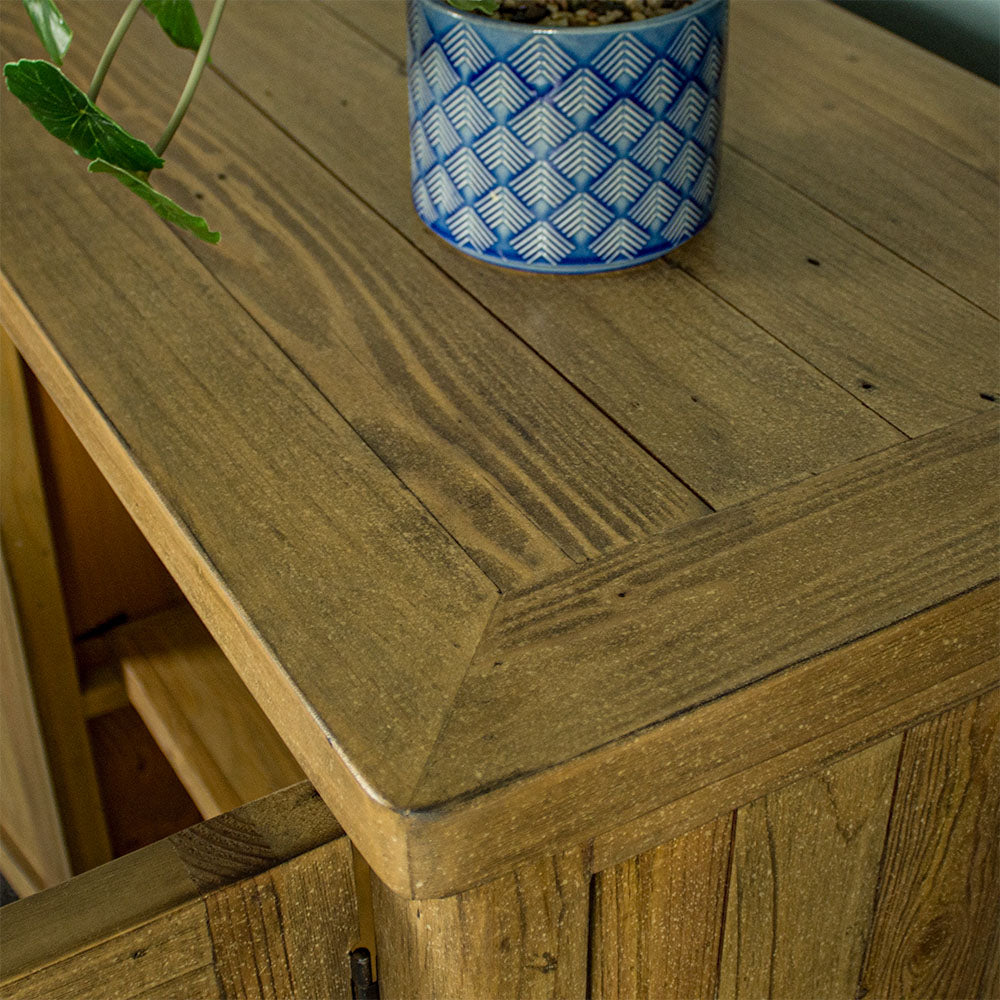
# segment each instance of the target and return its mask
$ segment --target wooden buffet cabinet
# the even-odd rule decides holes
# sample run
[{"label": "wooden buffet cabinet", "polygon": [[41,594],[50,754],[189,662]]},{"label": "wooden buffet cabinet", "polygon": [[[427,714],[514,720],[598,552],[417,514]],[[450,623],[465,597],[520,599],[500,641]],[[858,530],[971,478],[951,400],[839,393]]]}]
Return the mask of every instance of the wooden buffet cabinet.
[{"label": "wooden buffet cabinet", "polygon": [[[42,159],[29,117],[4,94],[3,177],[3,871],[27,898],[2,910],[2,997],[351,997],[352,956],[368,948],[381,998],[1000,998],[998,852],[997,89],[820,0],[736,2],[732,14],[722,199],[711,227],[665,260],[617,275],[572,280],[530,277],[477,265],[424,231],[408,206],[401,10],[396,2],[234,3],[202,94],[177,138],[164,184],[223,230],[218,249],[177,237],[57,152]],[[92,723],[127,705],[137,711],[204,820],[119,858]],[[126,119],[170,102],[124,52],[105,88],[108,109]],[[69,5],[78,34],[69,60],[92,61],[114,5]],[[152,44],[138,23],[127,43],[166,80],[179,76],[182,57]],[[4,58],[35,50],[14,4],[2,4]]]}]

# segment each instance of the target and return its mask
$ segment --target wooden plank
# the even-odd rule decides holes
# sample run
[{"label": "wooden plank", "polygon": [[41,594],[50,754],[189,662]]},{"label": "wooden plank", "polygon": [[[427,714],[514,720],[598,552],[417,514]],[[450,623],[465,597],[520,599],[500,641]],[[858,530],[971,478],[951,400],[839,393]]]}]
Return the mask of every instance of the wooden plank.
[{"label": "wooden plank", "polygon": [[869,951],[857,995],[877,997],[929,996],[958,999],[991,996],[989,978],[995,975],[996,928],[1000,925],[1000,838],[997,826],[1000,804],[998,725],[1000,721],[1000,694],[994,692],[907,732],[901,759],[898,787],[889,828]]},{"label": "wooden plank", "polygon": [[733,832],[733,817],[727,814],[645,853],[595,875],[592,897],[590,974],[591,989],[594,1000],[689,1000],[693,997],[717,996],[719,955]]},{"label": "wooden plank", "polygon": [[72,873],[43,741],[35,708],[30,679],[15,612],[11,585],[4,560],[0,555],[0,689],[4,693],[0,703],[0,786],[3,790],[3,812],[0,834],[3,851],[0,868],[20,897],[68,879]]},{"label": "wooden plank", "polygon": [[305,775],[192,609],[184,606],[120,628],[109,637],[121,664],[129,697],[202,814],[206,819],[300,781]]},{"label": "wooden plank", "polygon": [[2,414],[0,421],[0,544],[9,570],[14,607],[50,773],[71,869],[77,873],[109,860],[111,851],[85,726],[78,683],[39,468],[21,360],[7,335],[0,331],[0,359]]},{"label": "wooden plank", "polygon": [[[400,479],[413,490],[502,590],[617,546],[674,521],[705,513],[705,506],[437,268],[417,255],[400,266],[407,244],[247,103],[214,77],[203,84],[206,97],[171,153],[180,170],[173,193],[190,204],[207,184],[201,164],[206,131],[229,149],[215,167],[227,178],[208,193],[203,209],[227,235],[220,247],[192,247],[204,264],[281,346]],[[129,66],[127,57],[103,96],[109,109],[123,109],[138,98],[169,116],[170,99],[141,68],[151,57],[166,76],[176,55],[156,44],[156,24],[138,25],[132,42],[147,54]],[[96,60],[115,13],[103,5],[84,5],[78,16],[80,53]],[[260,191],[253,199],[232,198],[226,193],[249,183]]]},{"label": "wooden plank", "polygon": [[[702,236],[677,249],[672,260],[909,436],[917,436],[974,413],[996,407],[1000,394],[996,320],[900,259],[878,243],[842,223],[735,150],[728,150],[723,165],[726,187],[713,224]],[[801,4],[783,5],[797,12]]]},{"label": "wooden plank", "polygon": [[594,833],[596,869],[606,867],[695,827],[856,748],[996,686],[998,670],[996,631],[1000,585],[993,584],[790,670],[782,671],[756,686],[707,704],[596,753],[568,762],[555,771],[528,776],[478,798],[466,810],[434,817],[443,829],[416,830],[410,845],[417,895],[443,890],[472,875],[502,871],[507,859],[529,857],[549,844],[568,844]]},{"label": "wooden plank", "polygon": [[34,377],[29,374],[27,384],[58,563],[71,633],[75,638],[99,630],[110,621],[138,618],[178,602],[180,595],[177,587],[53,403]]},{"label": "wooden plank", "polygon": [[226,995],[220,990],[211,965],[212,944],[201,900],[164,914],[161,918],[89,946],[79,954],[59,960],[25,978],[4,983],[4,996],[10,1000],[106,1000],[110,995],[120,999],[139,997],[179,997],[178,986],[189,987],[193,982],[198,1000],[221,1000]]},{"label": "wooden plank", "polygon": [[[771,6],[759,9],[756,3],[739,2],[733,12],[733,30],[739,33],[746,22],[765,26],[771,37],[811,64],[813,74],[826,80],[837,92],[878,109],[879,113],[997,181],[1000,171],[996,114],[997,91],[996,86],[884,29],[858,16],[848,16],[843,9],[826,3],[808,2],[782,5],[779,17]],[[361,3],[368,8],[384,6]]]},{"label": "wooden plank", "polygon": [[349,843],[311,788],[303,783],[186,831],[4,910],[3,994],[10,998],[107,997],[113,982],[114,997],[227,997],[277,995],[350,997],[347,952],[356,930]]},{"label": "wooden plank", "polygon": [[730,694],[770,674],[885,627],[995,577],[1000,550],[1000,498],[993,486],[1000,449],[995,415],[986,414],[765,497],[679,527],[635,547],[506,597],[481,643],[410,807],[437,808],[452,798],[538,772]]},{"label": "wooden plank", "polygon": [[588,849],[580,848],[524,865],[496,880],[445,899],[409,900],[399,897],[375,878],[373,891],[379,959],[379,983],[383,1000],[408,1000],[413,997],[524,998],[584,998],[587,991],[587,954],[590,870]]},{"label": "wooden plank", "polygon": [[[716,220],[702,235],[669,257],[691,275],[868,406],[913,436],[995,404],[981,395],[999,397],[994,320],[863,233],[839,219],[735,151],[726,150],[722,167],[723,186]],[[660,410],[631,413],[623,401],[634,399],[665,349],[648,345],[627,378],[621,372],[631,353],[599,356],[600,346],[575,344],[578,327],[594,331],[590,340],[614,342],[625,336],[637,345],[642,332],[619,329],[624,325],[614,312],[612,331],[594,324],[609,312],[600,302],[632,276],[618,275],[596,290],[563,287],[565,301],[539,312],[561,289],[538,287],[526,302],[502,290],[503,276],[457,257],[420,229],[408,204],[408,190],[388,191],[385,177],[371,177],[352,154],[305,121],[288,96],[263,82],[263,72],[239,64],[239,79],[268,111],[274,110],[316,154],[513,327],[716,505],[730,503],[707,485],[693,455],[679,466],[674,439],[667,452],[663,438],[688,416],[708,425],[724,405],[725,386],[706,384],[702,367],[684,363],[675,344],[670,348],[668,385],[656,397],[672,403],[667,421]],[[323,7],[370,37],[373,50],[366,57],[367,74],[383,67],[382,89],[402,88],[392,63],[403,55],[402,13],[391,4],[339,0]],[[366,148],[376,142],[402,158],[405,153],[397,124],[379,118],[361,123],[350,109],[359,101],[352,94],[348,109],[332,109],[341,130],[366,129]],[[678,291],[679,278],[656,267],[656,281],[671,288],[658,317],[630,302],[639,329],[662,338],[664,315],[681,316],[680,308],[697,300]],[[670,335],[673,341],[694,333],[702,347],[720,334],[705,335],[705,321],[716,314],[691,308]],[[752,428],[712,426],[716,434],[778,434],[779,417],[764,427],[758,401]],[[579,297],[586,296],[590,314],[560,331],[561,317],[571,314]],[[718,469],[731,465],[717,440],[701,440],[701,455],[715,454]],[[863,23],[824,5],[822,21]],[[772,60],[757,52],[747,55],[759,72],[767,72]],[[781,7],[798,23],[814,4]],[[748,389],[729,382],[733,395],[746,400]],[[729,77],[738,76],[745,67],[733,57]],[[690,395],[713,412],[692,411]],[[988,215],[997,196],[986,194],[983,209]],[[767,36],[782,38],[783,18]],[[936,65],[936,59],[918,54],[917,63]],[[681,396],[676,379],[685,379],[689,393]],[[271,99],[259,100],[262,85],[271,92]],[[788,372],[779,380],[787,392]]]},{"label": "wooden plank", "polygon": [[[434,518],[381,462],[303,373],[184,249],[168,229],[141,223],[93,227],[88,215],[119,192],[90,184],[70,158],[52,157],[52,199],[4,198],[4,274],[32,293],[36,316],[7,284],[2,313],[39,376],[247,684],[374,864],[398,842],[384,829],[400,821],[382,802],[404,797],[423,763],[421,739],[434,740],[452,686],[459,682],[497,596],[497,590]],[[19,131],[36,125],[14,107],[5,115],[4,182],[31,186],[39,177],[30,142],[16,139]],[[36,237],[39,225],[62,232],[87,232],[86,254],[66,240],[43,250]]]},{"label": "wooden plank", "polygon": [[[264,3],[241,5],[220,40],[216,63],[235,85],[280,120],[283,128],[427,255],[714,507],[730,504],[894,443],[902,436],[863,405],[686,274],[664,263],[578,282],[549,281],[479,264],[452,250],[424,228],[413,211],[408,180],[405,80],[399,73],[399,53],[390,54],[349,32],[324,7],[302,4],[280,9]],[[293,81],[273,78],[263,69],[281,58],[280,34],[291,31],[302,44],[302,73],[317,73],[312,86],[331,88],[339,94],[320,123],[305,114]],[[371,150],[377,150],[384,169],[371,170]],[[373,109],[369,94],[386,95]],[[238,218],[232,228],[246,230],[248,221]]]},{"label": "wooden plank", "polygon": [[205,901],[212,938],[216,972],[226,1000],[255,1000],[259,997],[314,997],[335,1000],[352,1000],[349,952],[358,934],[350,842],[344,837],[289,863],[208,895]]},{"label": "wooden plank", "polygon": [[[730,65],[740,68],[727,77],[726,141],[767,170],[995,316],[1000,315],[995,264],[1000,226],[996,181],[893,120],[892,113],[883,114],[877,90],[856,86],[842,91],[829,63],[812,58],[807,48],[783,41],[784,2],[756,0],[733,6],[729,56]],[[961,105],[966,90],[972,90],[973,107],[978,106],[979,88],[956,76],[941,100]],[[995,126],[995,112],[981,122],[984,133]],[[806,20],[816,4],[802,5],[798,16]]]},{"label": "wooden plank", "polygon": [[116,857],[153,843],[200,821],[201,815],[157,744],[133,708],[127,705],[89,720],[88,725],[112,847]]},{"label": "wooden plank", "polygon": [[[670,836],[677,836],[725,810],[737,808],[789,783],[827,767],[884,739],[936,715],[942,710],[966,703],[972,698],[995,687],[1000,660],[995,659],[983,662],[915,696],[911,696],[864,717],[853,723],[751,765],[719,781],[715,781],[594,839],[594,870],[602,870]],[[905,640],[896,647],[901,653],[909,649]]]},{"label": "wooden plank", "polygon": [[[716,220],[703,234],[669,257],[697,280],[907,434],[920,434],[995,404],[981,394],[1000,398],[995,345],[996,324],[988,316],[869,237],[841,221],[735,151],[727,150],[722,168],[723,186]],[[475,263],[465,264],[409,222],[405,188],[400,198],[376,188],[381,179],[365,177],[349,153],[295,117],[295,108],[271,87],[272,97],[261,104],[296,122],[296,135],[443,265],[620,421],[658,453],[665,430],[652,425],[656,414],[629,413],[623,403],[649,373],[630,372],[631,390],[618,373],[629,356],[604,359],[605,373],[592,356],[580,365],[580,347],[569,342],[571,325],[563,339],[531,318],[543,301],[560,290],[542,287],[523,305],[497,288],[500,278]],[[371,52],[365,64],[386,64],[383,88],[392,87],[390,62],[405,52],[403,33],[388,22],[404,17],[392,5],[341,0],[323,7],[388,49],[390,54]],[[670,359],[672,379],[682,372],[701,405],[718,408],[719,386],[693,384],[704,374],[679,362],[675,352]],[[396,151],[398,141],[391,122],[356,123],[349,109],[335,110],[341,128],[379,128],[368,140]],[[704,485],[697,468],[677,465],[674,450],[667,462],[714,503],[717,495]],[[783,8],[797,24],[817,5],[803,3]],[[670,426],[690,407],[689,395],[673,400]],[[859,20],[823,5],[823,23]],[[252,93],[259,98],[258,72],[240,66],[240,80],[253,79]],[[678,315],[677,290],[671,289],[672,304],[662,303],[663,314]],[[649,315],[638,325],[659,332],[663,322]],[[574,308],[569,301],[546,314],[545,322]],[[693,318],[686,323],[704,340],[703,323]],[[622,337],[618,329],[594,331],[598,338]],[[737,433],[763,433],[758,409],[754,429]],[[678,283],[676,277],[658,273],[657,281]],[[756,57],[762,72],[767,72],[768,57]],[[743,70],[743,63],[734,62],[730,78]],[[718,442],[699,442],[704,449],[718,449]],[[594,317],[579,322],[593,331]],[[918,64],[939,62],[925,54]],[[650,350],[639,367],[649,368]],[[619,274],[609,288],[628,279]],[[572,297],[588,294],[573,286]],[[772,36],[784,39],[776,24]],[[987,196],[984,212],[993,207]],[[702,423],[713,415],[700,413]]]},{"label": "wooden plank", "polygon": [[770,996],[777,1000],[822,997],[826,1000],[853,1000],[865,951],[902,740],[897,735],[818,773],[741,808],[736,814],[734,848],[720,970],[719,999]]}]

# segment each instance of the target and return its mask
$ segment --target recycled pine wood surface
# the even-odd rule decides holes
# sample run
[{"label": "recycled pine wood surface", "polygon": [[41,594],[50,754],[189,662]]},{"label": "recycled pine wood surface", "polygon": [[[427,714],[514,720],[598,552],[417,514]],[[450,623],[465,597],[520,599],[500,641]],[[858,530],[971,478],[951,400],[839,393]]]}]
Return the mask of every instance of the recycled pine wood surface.
[{"label": "recycled pine wood surface", "polygon": [[[1,318],[24,356],[383,886],[414,899],[449,895],[594,842],[588,864],[606,868],[706,823],[766,792],[995,686],[997,538],[996,152],[976,127],[997,91],[839,11],[815,5],[734,4],[722,197],[712,226],[670,257],[637,270],[577,281],[535,278],[476,265],[422,229],[408,202],[401,8],[395,2],[232,3],[207,80],[173,145],[162,186],[224,231],[217,249],[175,235],[58,149],[39,161],[35,123],[4,95]],[[144,135],[167,115],[188,63],[137,20],[102,94],[102,105]],[[85,77],[117,13],[111,4],[83,2],[64,11],[77,27],[67,72]],[[38,54],[18,8],[1,5],[4,56]],[[411,957],[437,947],[406,919],[398,922]],[[956,115],[919,97],[941,89]],[[883,66],[869,89],[862,70],[878,56]]]},{"label": "recycled pine wood surface", "polygon": [[[10,600],[16,616],[17,646],[23,654],[7,664],[11,670],[22,675],[16,688],[10,686],[10,707],[18,703],[17,689],[30,698],[31,708],[22,700],[20,710],[34,712],[44,744],[45,765],[40,772],[33,768],[30,756],[14,767],[21,772],[17,780],[40,794],[51,780],[60,829],[58,839],[46,841],[40,850],[61,855],[65,850],[71,871],[79,872],[110,860],[112,853],[86,728],[71,639],[33,429],[27,385],[29,378],[8,335],[0,330],[0,407],[0,537],[11,588]],[[40,814],[35,821],[40,835],[55,832]],[[24,843],[20,853],[34,853],[30,845]]]},{"label": "recycled pine wood surface", "polygon": [[129,701],[136,708],[203,816],[209,818],[302,781],[302,771],[192,609],[182,606],[115,629],[110,638],[122,670]]},{"label": "recycled pine wood surface", "polygon": [[65,998],[236,997],[287,996],[350,998],[348,951],[356,939],[357,923],[350,845],[315,792],[305,782],[189,829],[68,882],[51,891],[13,904],[4,913],[4,949],[0,969],[0,990],[9,998]]}]

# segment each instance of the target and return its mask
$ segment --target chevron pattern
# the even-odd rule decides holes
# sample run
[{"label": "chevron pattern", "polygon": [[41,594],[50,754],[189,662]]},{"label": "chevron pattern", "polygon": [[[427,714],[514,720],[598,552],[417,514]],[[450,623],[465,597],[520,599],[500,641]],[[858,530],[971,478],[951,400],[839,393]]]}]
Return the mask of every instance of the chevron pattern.
[{"label": "chevron pattern", "polygon": [[522,269],[571,273],[619,268],[660,256],[690,237],[708,221],[714,207],[728,0],[700,0],[677,13],[623,26],[578,30],[543,30],[464,15],[431,0],[410,0],[407,21],[409,41],[409,102],[413,199],[419,216],[434,231],[465,252],[488,261]]}]

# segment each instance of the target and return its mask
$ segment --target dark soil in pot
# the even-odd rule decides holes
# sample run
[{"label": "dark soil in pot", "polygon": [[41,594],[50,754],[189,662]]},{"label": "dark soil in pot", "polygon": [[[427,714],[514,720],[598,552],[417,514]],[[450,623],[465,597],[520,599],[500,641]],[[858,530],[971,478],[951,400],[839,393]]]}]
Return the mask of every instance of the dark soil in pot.
[{"label": "dark soil in pot", "polygon": [[500,0],[500,8],[493,17],[516,22],[537,25],[541,27],[586,27],[645,20],[689,6],[695,0]]}]

